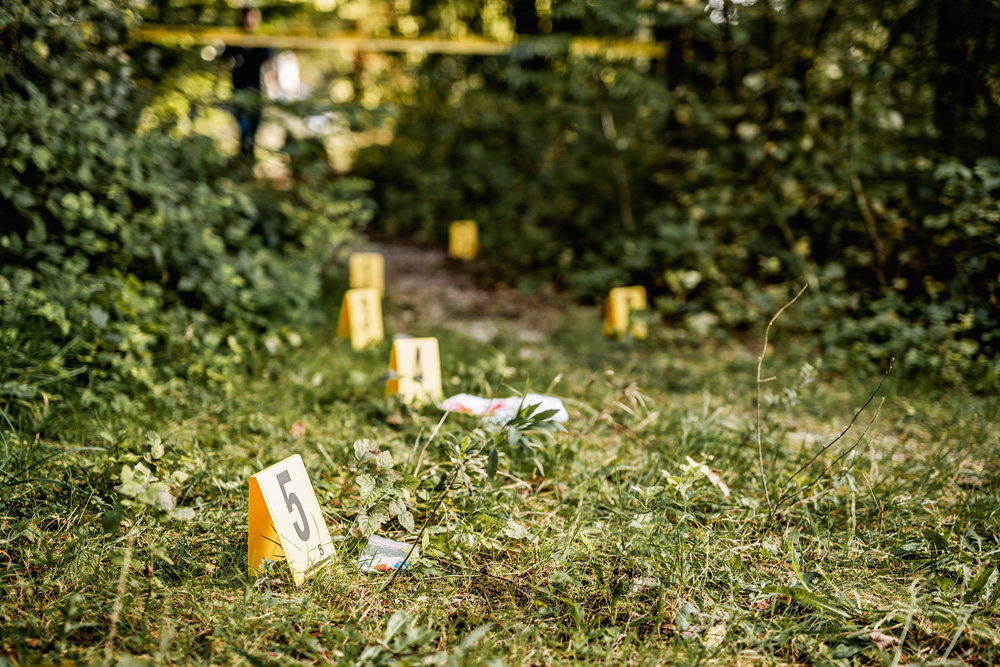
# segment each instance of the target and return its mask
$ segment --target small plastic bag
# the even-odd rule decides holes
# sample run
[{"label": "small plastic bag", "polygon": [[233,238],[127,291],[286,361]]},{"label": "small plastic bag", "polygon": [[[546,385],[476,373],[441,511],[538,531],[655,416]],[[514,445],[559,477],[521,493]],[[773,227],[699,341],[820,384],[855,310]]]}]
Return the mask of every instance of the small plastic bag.
[{"label": "small plastic bag", "polygon": [[[406,569],[419,558],[419,547],[378,536],[372,535],[369,539],[365,548],[359,556],[358,567],[363,572],[388,572],[400,568]],[[407,555],[412,548],[413,552],[407,560]]]}]

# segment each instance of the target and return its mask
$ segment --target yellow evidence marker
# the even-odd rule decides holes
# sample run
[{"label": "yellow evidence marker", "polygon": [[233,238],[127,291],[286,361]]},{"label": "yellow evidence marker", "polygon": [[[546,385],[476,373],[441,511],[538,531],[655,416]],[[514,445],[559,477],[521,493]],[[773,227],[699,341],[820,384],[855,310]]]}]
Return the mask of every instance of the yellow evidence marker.
[{"label": "yellow evidence marker", "polygon": [[349,259],[349,283],[351,288],[376,288],[381,296],[385,294],[385,264],[383,254],[371,252],[353,253]]},{"label": "yellow evidence marker", "polygon": [[395,375],[387,382],[386,395],[399,393],[404,402],[437,400],[443,397],[441,376],[438,339],[431,337],[423,338],[403,338],[394,341],[390,360],[390,371]]},{"label": "yellow evidence marker", "polygon": [[633,311],[644,310],[647,305],[645,288],[641,286],[611,288],[608,297],[603,332],[606,337],[624,338],[628,332],[636,339],[645,339],[648,333],[646,322],[632,319],[629,314]]},{"label": "yellow evidence marker", "polygon": [[448,253],[450,258],[464,260],[471,260],[477,257],[479,248],[477,223],[473,220],[453,221],[449,227],[449,246]]},{"label": "yellow evidence marker", "polygon": [[380,295],[378,289],[372,287],[364,288],[350,289],[345,292],[338,324],[338,336],[342,338],[350,337],[353,348],[357,350],[381,341],[384,336]]},{"label": "yellow evidence marker", "polygon": [[248,529],[248,565],[254,573],[261,574],[262,560],[276,561],[284,557],[292,573],[296,585],[301,585],[313,566],[333,554],[333,545],[319,505],[300,456],[296,454],[250,477]]}]

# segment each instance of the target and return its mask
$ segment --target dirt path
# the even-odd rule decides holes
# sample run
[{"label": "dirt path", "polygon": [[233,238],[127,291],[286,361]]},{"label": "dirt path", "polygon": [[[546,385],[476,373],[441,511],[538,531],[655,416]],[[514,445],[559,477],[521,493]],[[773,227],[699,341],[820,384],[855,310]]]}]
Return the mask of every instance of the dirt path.
[{"label": "dirt path", "polygon": [[489,343],[501,333],[512,334],[524,342],[537,342],[551,333],[567,304],[566,298],[547,290],[526,294],[505,286],[483,288],[476,284],[470,267],[447,257],[443,249],[409,243],[386,242],[376,244],[386,262],[387,299],[393,306],[386,309],[386,317],[397,332],[409,333],[430,324],[461,332],[483,343]]}]

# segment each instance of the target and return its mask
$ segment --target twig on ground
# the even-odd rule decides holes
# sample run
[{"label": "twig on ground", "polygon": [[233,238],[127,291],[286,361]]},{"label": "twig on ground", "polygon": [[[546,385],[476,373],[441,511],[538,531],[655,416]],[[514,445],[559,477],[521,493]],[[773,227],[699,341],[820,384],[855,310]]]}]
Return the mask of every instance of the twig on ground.
[{"label": "twig on ground", "polygon": [[118,624],[123,605],[128,572],[130,567],[137,529],[131,526],[123,561],[117,589],[117,593],[109,621],[109,628],[104,653],[105,664],[111,664]]},{"label": "twig on ground", "polygon": [[[812,486],[822,478],[825,472],[820,475],[811,483],[807,486],[786,497],[782,495],[784,491],[798,475],[810,466],[825,452],[846,435],[861,414],[878,394],[892,369],[894,357],[890,359],[889,366],[884,374],[882,379],[872,394],[862,407],[856,412],[850,422],[837,437],[823,447],[808,461],[792,474],[779,491],[779,496],[775,506],[771,512],[772,518],[774,513],[784,500],[793,498]],[[882,403],[880,403],[875,415],[866,427],[861,436],[855,444],[839,456],[832,464],[839,462],[844,456],[855,448],[868,431],[880,411]]]},{"label": "twig on ground", "polygon": [[[875,414],[869,422],[865,429],[853,445],[846,450],[826,467],[823,472],[807,485],[786,496],[779,496],[774,508],[774,513],[776,513],[781,504],[787,500],[791,500],[797,497],[817,484],[829,471],[834,466],[841,461],[844,457],[858,446],[878,416],[885,398],[883,398],[876,410]],[[790,508],[802,501],[801,500],[789,506]],[[769,517],[769,520],[773,520],[774,514]]]},{"label": "twig on ground", "polygon": [[799,292],[772,317],[765,331],[763,348],[758,360],[756,391],[756,431],[759,467],[760,476],[768,506],[769,512],[773,511],[769,495],[764,467],[761,437],[760,416],[760,384],[776,379],[772,377],[762,380],[761,375],[763,361],[767,352],[769,331],[778,317],[800,297],[808,287],[808,283],[801,288]]}]

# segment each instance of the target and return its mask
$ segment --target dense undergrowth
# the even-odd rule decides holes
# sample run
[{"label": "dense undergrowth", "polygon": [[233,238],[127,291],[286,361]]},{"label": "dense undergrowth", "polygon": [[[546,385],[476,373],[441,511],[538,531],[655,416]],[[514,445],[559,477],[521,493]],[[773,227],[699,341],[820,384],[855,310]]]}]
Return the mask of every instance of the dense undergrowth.
[{"label": "dense undergrowth", "polygon": [[269,354],[262,344],[266,334],[296,340],[297,331],[323,320],[317,305],[324,273],[372,214],[362,181],[300,182],[281,192],[250,177],[249,167],[219,153],[207,137],[178,135],[166,124],[135,130],[145,93],[136,83],[133,63],[126,53],[132,16],[125,3],[54,3],[41,0],[0,9],[0,114],[4,119],[0,134],[0,343],[0,407],[6,419],[27,425],[77,414],[107,414],[151,403],[168,408],[187,383],[225,382],[232,366],[258,367]]},{"label": "dense undergrowth", "polygon": [[[411,87],[404,88],[392,143],[362,152],[357,171],[376,180],[380,230],[443,242],[451,220],[476,218],[481,226],[484,278],[529,287],[552,280],[584,299],[599,300],[612,285],[644,284],[668,322],[722,335],[759,325],[805,282],[812,285],[795,323],[825,340],[828,361],[898,357],[902,373],[934,375],[953,385],[997,386],[1000,175],[995,128],[1000,117],[996,68],[985,54],[996,53],[996,3],[973,2],[961,31],[949,34],[951,13],[931,2],[839,3],[806,0],[790,3],[705,3],[553,3],[548,21],[554,31],[506,57],[429,56],[414,69]],[[665,58],[582,57],[571,52],[569,36],[629,37],[647,34],[668,51]]]}]

